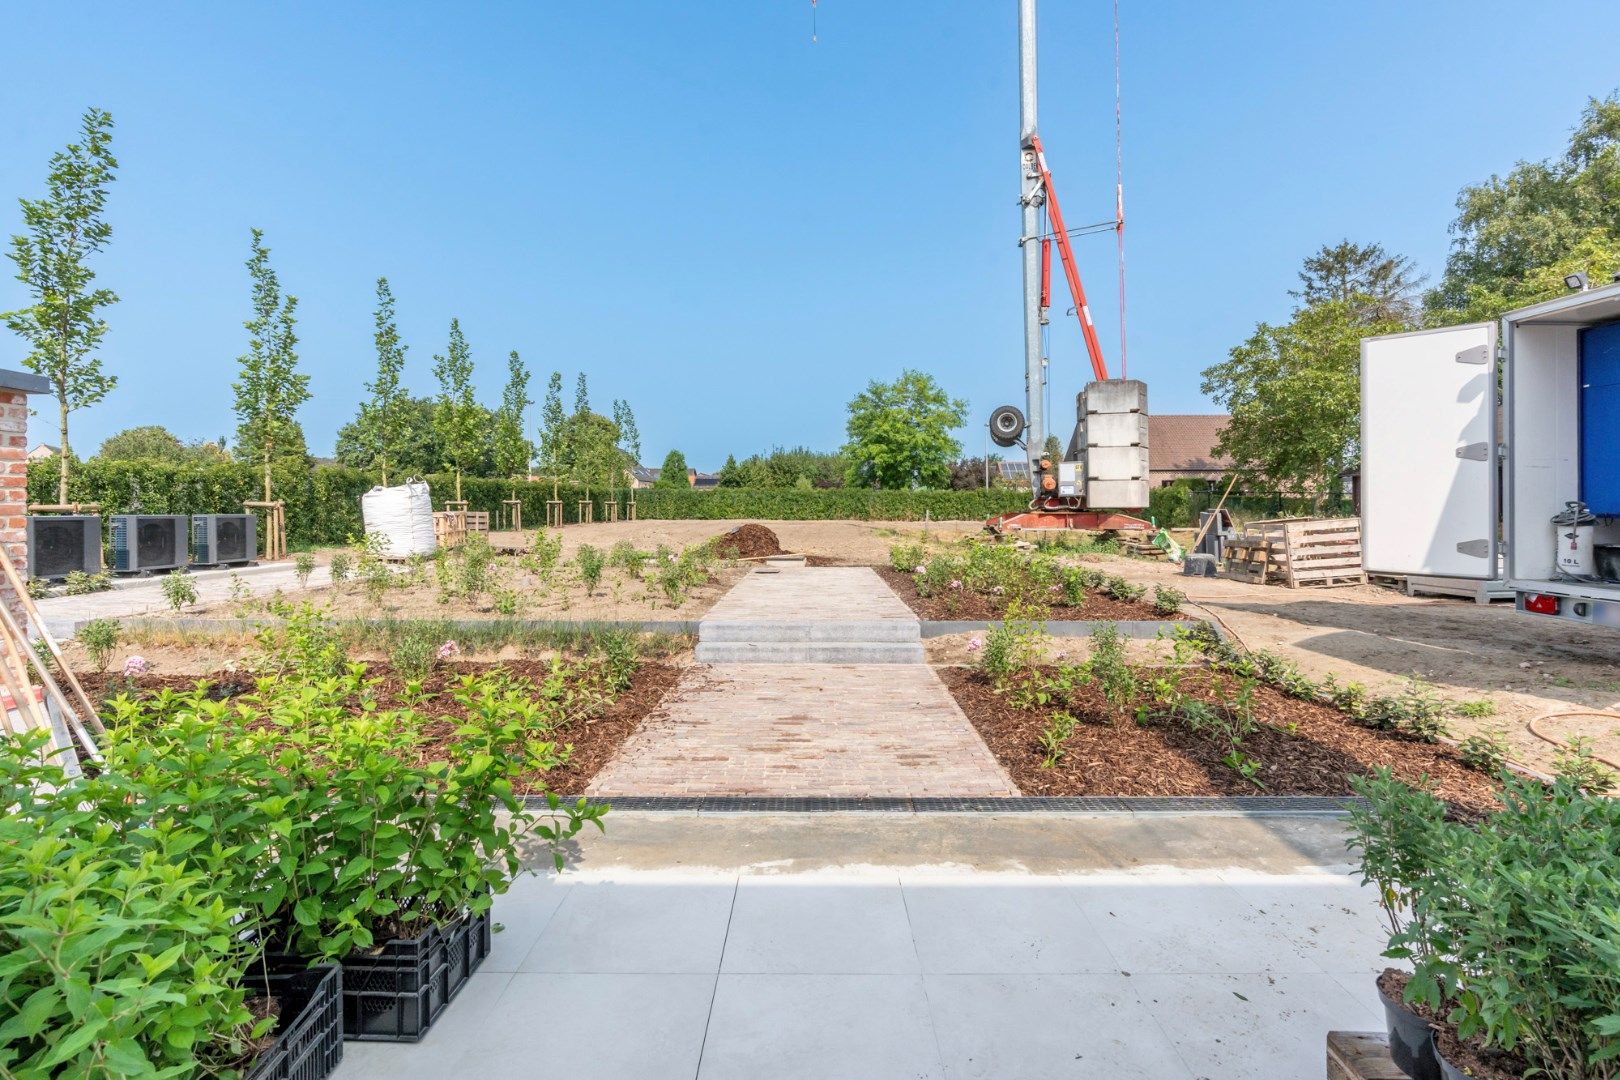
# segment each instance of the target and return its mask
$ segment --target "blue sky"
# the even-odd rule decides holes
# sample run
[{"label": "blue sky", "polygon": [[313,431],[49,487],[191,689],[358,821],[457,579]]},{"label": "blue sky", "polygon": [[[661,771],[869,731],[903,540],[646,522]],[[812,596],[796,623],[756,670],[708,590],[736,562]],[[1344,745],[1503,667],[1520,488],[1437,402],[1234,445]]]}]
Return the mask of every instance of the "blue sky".
[{"label": "blue sky", "polygon": [[[284,286],[301,298],[302,361],[316,396],[301,415],[313,451],[327,453],[370,377],[373,281],[385,274],[395,287],[412,389],[431,391],[430,360],[458,315],[473,347],[483,400],[498,401],[507,350],[520,349],[542,386],[551,369],[588,372],[595,405],[630,399],[650,464],[676,446],[700,469],[776,444],[833,448],[843,440],[844,404],[870,379],[921,367],[971,404],[966,450],[982,450],[984,417],[997,403],[1022,400],[1017,191],[1016,28],[1013,0],[820,0],[820,44],[811,45],[809,1],[544,3],[499,4],[8,4],[0,59],[0,235],[21,227],[13,198],[41,191],[47,162],[91,103],[114,113],[121,170],[110,204],[116,238],[96,269],[123,298],[111,311],[104,358],[122,382],[106,403],[76,415],[74,441],[83,453],[123,426],[160,422],[188,439],[234,432],[229,383],[246,338],[248,229],[263,227]],[[1325,241],[1379,241],[1438,274],[1459,187],[1559,150],[1585,99],[1620,87],[1620,22],[1609,2],[1568,1],[1536,18],[1534,5],[1457,0],[1350,4],[1122,2],[1131,375],[1147,379],[1154,412],[1206,411],[1198,376],[1261,320],[1285,317],[1299,259]],[[1042,133],[1071,224],[1111,217],[1113,180],[1111,22],[1107,3],[1045,1],[1041,16]],[[1113,243],[1108,235],[1078,242],[1108,361],[1117,367]],[[1088,372],[1073,319],[1054,325],[1053,400],[1071,400]],[[24,302],[6,262],[0,311]],[[0,366],[16,367],[24,350],[6,334]]]}]

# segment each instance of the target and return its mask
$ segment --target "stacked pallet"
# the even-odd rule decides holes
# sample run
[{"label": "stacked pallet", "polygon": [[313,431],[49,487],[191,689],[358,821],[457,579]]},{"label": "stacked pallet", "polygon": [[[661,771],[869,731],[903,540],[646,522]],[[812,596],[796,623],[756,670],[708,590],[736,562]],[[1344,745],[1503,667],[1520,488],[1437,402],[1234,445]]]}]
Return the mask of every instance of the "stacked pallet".
[{"label": "stacked pallet", "polygon": [[1250,522],[1245,532],[1226,544],[1223,576],[1256,584],[1274,583],[1293,588],[1365,584],[1359,518],[1336,518],[1332,519],[1278,519]]}]

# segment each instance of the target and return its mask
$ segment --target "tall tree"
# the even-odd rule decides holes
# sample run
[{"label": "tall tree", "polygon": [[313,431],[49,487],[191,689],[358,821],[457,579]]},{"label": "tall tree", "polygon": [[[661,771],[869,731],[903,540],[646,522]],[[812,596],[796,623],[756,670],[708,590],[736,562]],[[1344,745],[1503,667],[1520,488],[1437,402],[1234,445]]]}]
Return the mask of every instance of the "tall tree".
[{"label": "tall tree", "polygon": [[1453,244],[1441,282],[1425,296],[1426,319],[1431,325],[1490,320],[1509,310],[1563,294],[1565,275],[1585,271],[1598,283],[1620,267],[1620,95],[1589,101],[1563,155],[1542,161],[1520,163],[1506,175],[1464,188],[1457,199],[1458,216],[1452,225]]},{"label": "tall tree", "polygon": [[1409,257],[1387,253],[1379,244],[1358,245],[1346,239],[1337,244],[1324,246],[1305,259],[1299,275],[1301,288],[1290,293],[1305,307],[1326,302],[1352,303],[1369,321],[1390,320],[1409,322],[1415,321],[1418,308],[1418,292],[1424,278],[1417,274]]},{"label": "tall tree", "polygon": [[1202,391],[1230,411],[1230,419],[1218,438],[1217,451],[1230,458],[1240,477],[1290,493],[1320,499],[1338,490],[1340,472],[1359,458],[1359,345],[1361,337],[1402,331],[1410,324],[1394,319],[1368,321],[1366,301],[1353,295],[1350,299],[1325,301],[1301,308],[1287,324],[1276,326],[1261,323],[1247,341],[1231,350],[1228,360],[1204,370]]},{"label": "tall tree", "polygon": [[[390,469],[398,476],[424,476],[445,470],[449,458],[442,446],[433,421],[439,405],[434,397],[416,397],[406,394],[400,403],[396,433],[389,452]],[[343,426],[337,434],[334,455],[340,464],[353,468],[371,469],[374,462],[372,449],[376,444],[375,413],[362,406],[355,419]],[[494,414],[481,404],[477,406],[478,428],[484,433],[475,458],[466,465],[466,475],[496,476],[493,453]]]},{"label": "tall tree", "polygon": [[613,403],[613,420],[619,431],[619,445],[633,464],[640,464],[641,448],[638,428],[631,408],[626,400],[616,399]]},{"label": "tall tree", "polygon": [[546,394],[541,410],[539,440],[539,457],[542,465],[554,480],[569,463],[566,444],[567,434],[567,419],[562,402],[562,374],[555,371],[550,375]]},{"label": "tall tree", "polygon": [[269,263],[269,249],[263,245],[263,230],[252,229],[251,254],[246,264],[252,280],[253,317],[244,324],[249,333],[249,351],[239,358],[239,377],[233,385],[238,423],[235,452],[239,459],[262,465],[264,500],[272,498],[271,464],[277,459],[303,453],[303,432],[296,419],[297,409],[310,398],[308,375],[297,371],[296,296],[282,296],[277,275]]},{"label": "tall tree", "polygon": [[462,501],[462,478],[465,470],[473,466],[478,456],[483,434],[481,419],[483,414],[474,397],[473,381],[473,365],[468,344],[456,318],[451,318],[447,354],[434,356],[433,373],[440,386],[434,414],[434,427],[447,463],[455,473],[456,501]]},{"label": "tall tree", "polygon": [[174,464],[209,464],[224,463],[230,460],[219,442],[197,442],[186,443],[160,425],[142,425],[118,432],[103,441],[95,457],[107,461],[157,461]]},{"label": "tall tree", "polygon": [[849,440],[842,452],[847,458],[847,480],[851,487],[909,488],[946,486],[950,478],[950,462],[960,455],[961,446],[950,432],[966,420],[966,402],[949,397],[932,377],[918,370],[905,370],[893,383],[870,382],[866,389],[849,403],[846,429]]},{"label": "tall tree", "polygon": [[502,476],[517,477],[527,475],[535,449],[525,434],[524,413],[533,400],[528,397],[527,388],[530,376],[517,351],[509,352],[508,365],[508,380],[503,390],[502,403],[496,414],[494,441],[497,473]]},{"label": "tall tree", "polygon": [[582,371],[577,374],[574,400],[573,415],[580,416],[587,415],[590,411],[586,374]]},{"label": "tall tree", "polygon": [[27,289],[33,303],[0,317],[31,346],[23,365],[51,381],[57,398],[59,429],[58,502],[67,502],[70,459],[69,412],[98,403],[116,386],[116,377],[104,372],[97,351],[108,325],[98,311],[118,300],[112,290],[94,287],[94,274],[85,261],[109,242],[112,229],[103,218],[108,186],[114,181],[117,162],[110,152],[112,118],[108,112],[90,107],[82,116],[81,139],[52,156],[44,198],[19,200],[26,232],[12,237],[11,257],[17,267],[17,278]]},{"label": "tall tree", "polygon": [[407,397],[400,384],[407,346],[402,343],[395,320],[393,295],[386,277],[379,277],[376,284],[376,308],[374,314],[374,342],[377,359],[377,368],[373,381],[365,385],[372,398],[362,408],[362,414],[369,414],[370,421],[365,430],[369,440],[370,465],[380,471],[382,485],[388,484],[390,462],[394,459],[397,445],[403,436],[404,412]]},{"label": "tall tree", "polygon": [[675,488],[686,489],[691,487],[688,464],[682,452],[678,449],[671,449],[666,456],[654,486],[658,488]]}]

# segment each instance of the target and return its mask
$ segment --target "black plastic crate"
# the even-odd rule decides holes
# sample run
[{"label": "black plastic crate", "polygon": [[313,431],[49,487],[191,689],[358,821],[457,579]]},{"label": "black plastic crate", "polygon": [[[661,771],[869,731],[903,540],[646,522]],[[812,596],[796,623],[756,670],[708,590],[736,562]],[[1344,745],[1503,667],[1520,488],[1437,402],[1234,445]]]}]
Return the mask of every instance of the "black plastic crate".
[{"label": "black plastic crate", "polygon": [[377,953],[353,953],[343,959],[343,1029],[345,1038],[366,1041],[415,1041],[421,1038],[451,998],[445,933],[435,926],[415,939],[396,939],[385,943]]},{"label": "black plastic crate", "polygon": [[446,944],[446,959],[448,970],[448,997],[454,998],[490,953],[493,933],[491,911],[487,909],[483,914],[476,916],[468,915],[443,931]]},{"label": "black plastic crate", "polygon": [[311,968],[300,958],[270,956],[254,964],[243,980],[250,994],[275,997],[280,1008],[274,1044],[257,1059],[245,1075],[244,1080],[324,1080],[335,1070],[343,1058],[343,972],[338,964],[326,964]]}]

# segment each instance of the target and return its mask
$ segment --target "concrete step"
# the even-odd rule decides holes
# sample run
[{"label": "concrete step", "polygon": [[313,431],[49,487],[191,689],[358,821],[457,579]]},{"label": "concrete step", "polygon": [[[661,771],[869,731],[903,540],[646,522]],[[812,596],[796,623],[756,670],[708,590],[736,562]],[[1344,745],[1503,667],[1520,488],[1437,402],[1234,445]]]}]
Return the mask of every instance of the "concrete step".
[{"label": "concrete step", "polygon": [[784,621],[780,620],[723,620],[703,619],[699,626],[699,639],[705,642],[910,642],[921,640],[920,621],[913,619]]},{"label": "concrete step", "polygon": [[920,641],[899,642],[895,641],[777,641],[753,642],[700,640],[693,655],[699,663],[854,664],[922,664],[926,658]]}]

